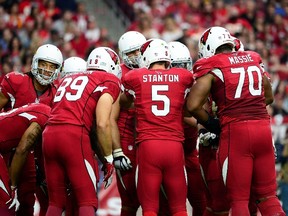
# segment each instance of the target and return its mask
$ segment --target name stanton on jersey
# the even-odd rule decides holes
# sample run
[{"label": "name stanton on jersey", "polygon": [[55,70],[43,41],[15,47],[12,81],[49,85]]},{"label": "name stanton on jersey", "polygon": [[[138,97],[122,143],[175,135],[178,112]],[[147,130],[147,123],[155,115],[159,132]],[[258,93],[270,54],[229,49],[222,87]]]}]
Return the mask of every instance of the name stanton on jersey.
[{"label": "name stanton on jersey", "polygon": [[167,74],[150,74],[146,75],[143,75],[143,82],[179,82],[179,75]]},{"label": "name stanton on jersey", "polygon": [[236,64],[240,63],[253,62],[253,60],[250,55],[251,54],[246,54],[248,55],[244,55],[236,56],[228,57],[230,62],[230,64]]}]

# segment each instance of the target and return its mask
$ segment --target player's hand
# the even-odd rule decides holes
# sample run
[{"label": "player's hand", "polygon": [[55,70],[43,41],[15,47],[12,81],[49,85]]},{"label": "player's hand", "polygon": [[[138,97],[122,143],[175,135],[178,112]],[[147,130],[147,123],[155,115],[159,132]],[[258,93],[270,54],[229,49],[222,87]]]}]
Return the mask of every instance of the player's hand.
[{"label": "player's hand", "polygon": [[8,208],[10,209],[14,207],[15,207],[15,211],[18,211],[20,204],[18,200],[17,193],[17,187],[15,186],[11,186],[11,197],[6,203],[6,205],[10,205],[9,206]]},{"label": "player's hand", "polygon": [[111,155],[107,157],[105,157],[106,161],[103,165],[102,170],[104,173],[104,180],[103,178],[104,185],[104,189],[108,188],[111,185],[113,178],[114,167],[112,163],[113,161],[113,156]]},{"label": "player's hand", "polygon": [[114,160],[113,163],[116,169],[118,169],[122,171],[126,171],[132,168],[132,165],[130,160],[123,152],[121,148],[120,148],[113,150],[113,156]]},{"label": "player's hand", "polygon": [[204,129],[200,129],[198,135],[199,133],[199,144],[205,146],[205,147],[210,146],[218,146],[218,144],[219,140],[217,135],[208,131],[207,130],[203,128]]},{"label": "player's hand", "polygon": [[218,118],[214,118],[209,115],[208,120],[202,124],[203,123],[201,123],[208,131],[217,135],[219,135],[221,131],[221,129],[220,122]]}]

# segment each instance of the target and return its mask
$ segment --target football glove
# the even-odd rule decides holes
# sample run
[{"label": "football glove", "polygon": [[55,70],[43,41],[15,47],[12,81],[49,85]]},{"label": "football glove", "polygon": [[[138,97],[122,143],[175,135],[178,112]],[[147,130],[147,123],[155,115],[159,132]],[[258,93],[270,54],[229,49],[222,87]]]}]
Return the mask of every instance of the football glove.
[{"label": "football glove", "polygon": [[219,137],[215,134],[210,132],[203,128],[204,129],[200,129],[198,135],[199,133],[199,144],[204,146],[205,147],[209,146],[214,147],[218,147]]},{"label": "football glove", "polygon": [[113,157],[114,156],[110,155],[106,157],[105,156],[106,161],[103,165],[101,170],[104,172],[104,180],[103,178],[104,185],[104,189],[108,188],[111,185],[113,178],[114,167],[112,163],[113,161]]},{"label": "football glove", "polygon": [[8,208],[10,209],[14,207],[15,207],[15,211],[18,211],[20,204],[18,200],[17,191],[17,187],[15,186],[11,186],[11,197],[6,203],[6,205],[10,205],[9,206]]},{"label": "football glove", "polygon": [[132,165],[130,160],[123,152],[121,148],[120,148],[113,150],[113,156],[114,160],[113,163],[116,169],[118,169],[122,171],[126,171],[132,168]]},{"label": "football glove", "polygon": [[202,123],[201,123],[206,129],[212,133],[217,134],[215,135],[219,135],[221,131],[221,129],[220,122],[218,118],[214,118],[209,115],[208,120],[206,122]]}]

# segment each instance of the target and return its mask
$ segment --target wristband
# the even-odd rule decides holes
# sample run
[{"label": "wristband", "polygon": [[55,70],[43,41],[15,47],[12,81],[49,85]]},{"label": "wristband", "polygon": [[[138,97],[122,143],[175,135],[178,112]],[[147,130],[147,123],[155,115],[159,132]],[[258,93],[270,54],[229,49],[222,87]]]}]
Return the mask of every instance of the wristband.
[{"label": "wristband", "polygon": [[219,135],[221,131],[221,127],[220,124],[219,119],[214,118],[209,115],[208,114],[208,118],[207,121],[202,124],[208,131],[213,133],[217,135]]},{"label": "wristband", "polygon": [[111,154],[107,156],[105,156],[105,158],[108,163],[112,163],[113,161],[113,155]]},{"label": "wristband", "polygon": [[122,149],[123,148],[116,148],[118,149],[114,149],[112,153],[114,158],[121,156],[123,156],[124,155]]},{"label": "wristband", "polygon": [[203,128],[202,128],[198,131],[198,135],[207,133],[209,131],[207,129]]}]

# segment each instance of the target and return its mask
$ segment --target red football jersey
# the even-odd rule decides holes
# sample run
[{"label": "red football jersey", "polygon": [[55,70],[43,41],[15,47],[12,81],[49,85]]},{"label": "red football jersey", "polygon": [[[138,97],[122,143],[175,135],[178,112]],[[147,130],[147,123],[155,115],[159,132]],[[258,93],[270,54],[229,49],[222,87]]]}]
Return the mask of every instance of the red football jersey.
[{"label": "red football jersey", "polygon": [[124,76],[122,81],[125,88],[125,93],[134,96],[134,104],[136,111],[136,130],[138,134],[136,142],[139,142],[150,139],[167,139],[177,141],[183,141],[184,139],[182,121],[183,123],[183,116],[182,112],[186,97],[194,81],[192,73],[187,70],[180,68],[174,68],[167,70],[149,70],[145,68],[133,70]]},{"label": "red football jersey", "polygon": [[266,108],[262,78],[265,72],[263,70],[261,57],[256,52],[250,51],[238,51],[238,52],[218,54],[209,58],[203,58],[196,61],[193,67],[194,75],[196,79],[210,72],[216,78],[216,82],[212,86],[211,93],[213,101],[215,101],[218,107],[217,116],[220,118],[222,126],[227,123],[234,121],[250,120],[257,119],[269,119],[269,115],[267,112]]},{"label": "red football jersey", "polygon": [[44,104],[30,104],[22,107],[13,109],[7,112],[0,113],[0,152],[3,153],[10,151],[17,146],[23,134],[32,122],[37,122],[41,126],[42,130],[49,117],[51,108]]},{"label": "red football jersey", "polygon": [[2,81],[0,85],[0,90],[9,100],[8,104],[4,108],[5,111],[25,105],[29,103],[42,103],[47,105],[51,107],[56,90],[54,84],[49,85],[49,87],[42,95],[38,96],[33,84],[33,75],[30,73],[25,74],[17,72],[11,72],[6,75]]},{"label": "red football jersey", "polygon": [[95,111],[98,100],[103,93],[108,93],[112,96],[114,101],[116,101],[119,95],[120,91],[120,80],[114,75],[106,72],[100,71],[90,71],[92,72],[74,73],[76,74],[67,75],[61,82],[57,90],[56,94],[54,98],[54,103],[52,107],[51,114],[49,119],[48,124],[70,124],[75,125],[84,126],[90,131],[92,124],[93,119],[92,116],[95,118]]}]

